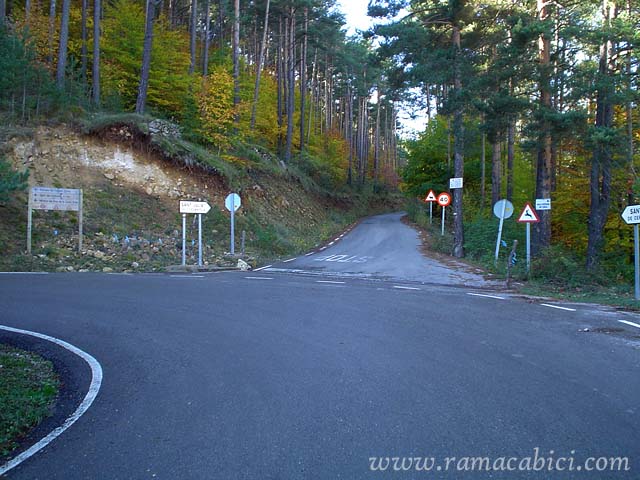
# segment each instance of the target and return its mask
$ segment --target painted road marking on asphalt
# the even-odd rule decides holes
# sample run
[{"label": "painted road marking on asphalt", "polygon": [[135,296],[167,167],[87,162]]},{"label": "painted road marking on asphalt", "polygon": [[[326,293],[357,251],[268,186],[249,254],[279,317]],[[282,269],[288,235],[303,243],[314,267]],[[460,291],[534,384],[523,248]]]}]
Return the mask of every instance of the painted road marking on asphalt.
[{"label": "painted road marking on asphalt", "polygon": [[505,298],[500,296],[484,294],[473,293],[467,292],[467,295],[480,297],[497,299],[501,300],[505,300]]},{"label": "painted road marking on asphalt", "polygon": [[291,258],[287,260],[284,260],[283,263],[288,263],[293,261],[297,259],[297,257],[293,257],[295,258]]},{"label": "painted road marking on asphalt", "polygon": [[640,328],[640,324],[639,324],[632,322],[624,320],[617,320],[621,323],[622,323],[638,328]]},{"label": "painted road marking on asphalt", "polygon": [[395,285],[392,287],[396,289],[411,290],[422,290],[419,288],[415,287],[401,286]]},{"label": "painted road marking on asphalt", "polygon": [[248,276],[243,277],[246,279],[259,280],[272,280],[275,278],[271,277],[260,277]]},{"label": "painted road marking on asphalt", "polygon": [[344,284],[347,282],[341,281],[340,281],[322,280],[317,280],[316,283],[336,284]]},{"label": "painted road marking on asphalt", "polygon": [[306,254],[304,255],[306,256],[310,256],[314,254],[316,252],[310,252]]},{"label": "painted road marking on asphalt", "polygon": [[574,312],[577,310],[575,309],[564,307],[548,304],[544,304],[543,302],[542,306],[548,307],[561,310]]},{"label": "painted road marking on asphalt", "polygon": [[334,245],[335,241],[333,241],[328,244],[330,246]]},{"label": "painted road marking on asphalt", "polygon": [[205,276],[203,275],[170,275],[171,278],[205,278]]},{"label": "painted road marking on asphalt", "polygon": [[261,267],[254,270],[255,272],[260,271],[271,267],[273,265],[267,265],[262,267]]},{"label": "painted road marking on asphalt", "polygon": [[63,424],[55,429],[31,447],[3,465],[0,465],[0,477],[29,458],[45,447],[59,436],[81,417],[89,408],[97,396],[101,386],[103,375],[102,368],[100,364],[94,357],[80,349],[62,340],[46,335],[30,331],[0,325],[0,329],[15,333],[33,336],[54,343],[79,356],[90,366],[92,374],[92,378],[89,389],[83,400],[76,410],[67,418]]}]

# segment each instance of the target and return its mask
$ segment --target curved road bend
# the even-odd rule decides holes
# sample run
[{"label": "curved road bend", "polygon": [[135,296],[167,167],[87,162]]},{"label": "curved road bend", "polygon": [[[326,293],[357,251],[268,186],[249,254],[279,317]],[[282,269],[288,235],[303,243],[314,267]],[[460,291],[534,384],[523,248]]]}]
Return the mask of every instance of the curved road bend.
[{"label": "curved road bend", "polygon": [[[116,275],[94,274],[0,275],[1,324],[40,332],[64,339],[93,355],[102,364],[104,376],[101,392],[88,413],[48,447],[7,474],[7,478],[24,480],[123,479],[376,479],[380,478],[633,479],[640,478],[640,342],[637,316],[585,306],[530,302],[497,292],[402,282],[396,278],[372,282],[360,278],[261,272],[190,275]],[[531,458],[536,452],[547,457],[574,457],[575,468],[591,457],[628,457],[630,471],[459,472],[446,469],[446,457]],[[339,253],[374,257],[359,273],[382,275],[384,259],[396,264],[398,240],[416,242],[395,215],[364,222],[342,240],[366,247],[362,252]],[[370,471],[371,457],[433,457],[440,471],[422,472]],[[411,254],[414,262],[420,262],[417,250]]]}]

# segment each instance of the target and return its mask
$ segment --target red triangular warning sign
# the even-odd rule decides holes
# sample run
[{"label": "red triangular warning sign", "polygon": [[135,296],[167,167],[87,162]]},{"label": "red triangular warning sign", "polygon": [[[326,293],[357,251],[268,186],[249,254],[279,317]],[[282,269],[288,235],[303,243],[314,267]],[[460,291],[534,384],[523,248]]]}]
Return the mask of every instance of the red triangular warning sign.
[{"label": "red triangular warning sign", "polygon": [[424,201],[427,202],[433,202],[437,201],[437,199],[434,191],[432,190],[431,189],[428,193],[428,194]]},{"label": "red triangular warning sign", "polygon": [[527,202],[522,212],[516,222],[525,223],[536,223],[540,221],[540,219],[537,213],[530,203]]}]

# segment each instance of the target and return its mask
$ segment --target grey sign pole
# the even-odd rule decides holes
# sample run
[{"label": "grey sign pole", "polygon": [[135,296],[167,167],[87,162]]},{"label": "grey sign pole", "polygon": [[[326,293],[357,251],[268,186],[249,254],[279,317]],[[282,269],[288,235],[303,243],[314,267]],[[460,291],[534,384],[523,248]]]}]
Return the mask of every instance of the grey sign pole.
[{"label": "grey sign pole", "polygon": [[499,255],[499,251],[502,234],[506,209],[507,204],[505,200],[502,206],[502,211],[500,217],[498,233],[495,252],[495,262],[494,262],[497,266],[497,263]]},{"label": "grey sign pole", "polygon": [[83,242],[83,191],[81,188],[79,191],[79,208],[78,212],[79,228],[79,245],[78,250],[80,254],[82,252]]},{"label": "grey sign pole", "polygon": [[531,243],[530,238],[531,225],[530,223],[526,223],[526,267],[527,275],[530,271],[531,253]]},{"label": "grey sign pole", "polygon": [[186,266],[186,214],[182,214],[182,266]]},{"label": "grey sign pole", "polygon": [[634,244],[635,250],[634,254],[635,258],[635,299],[640,301],[640,247],[639,228],[639,224],[634,224]]},{"label": "grey sign pole", "polygon": [[430,220],[430,224],[432,224],[433,213],[433,202],[429,202]]},{"label": "grey sign pole", "polygon": [[441,231],[441,235],[444,236],[445,232],[445,216],[446,206],[442,206],[442,214]]},{"label": "grey sign pole", "polygon": [[198,266],[202,266],[202,214],[198,214],[198,262]]},{"label": "grey sign pole", "polygon": [[31,255],[32,249],[32,217],[33,205],[32,207],[33,201],[33,190],[31,189],[29,190],[28,209],[28,213],[27,236],[27,253]]},{"label": "grey sign pole", "polygon": [[232,202],[231,215],[230,247],[230,251],[231,255],[235,255],[235,202]]}]

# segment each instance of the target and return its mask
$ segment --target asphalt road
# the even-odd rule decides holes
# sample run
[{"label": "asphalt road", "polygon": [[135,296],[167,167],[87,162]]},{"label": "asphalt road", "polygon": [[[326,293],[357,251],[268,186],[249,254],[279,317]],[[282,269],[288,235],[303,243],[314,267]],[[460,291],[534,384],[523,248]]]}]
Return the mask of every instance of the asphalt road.
[{"label": "asphalt road", "polygon": [[[265,271],[186,275],[133,275],[77,274],[23,275],[0,274],[0,324],[41,332],[66,340],[93,355],[102,365],[104,378],[101,391],[88,413],[48,447],[6,474],[10,479],[197,479],[558,478],[640,478],[640,329],[620,321],[639,323],[638,316],[591,307],[533,301],[473,287],[454,288],[392,278],[378,262],[374,278]],[[536,450],[546,458],[573,457],[575,468],[591,457],[628,457],[630,472],[549,472],[461,472],[454,469],[463,458],[534,457]],[[370,471],[371,457],[434,457],[434,471]],[[378,257],[398,258],[390,242],[380,241]],[[390,229],[406,228],[391,217],[382,217]],[[367,221],[342,239],[358,238]],[[457,457],[446,470],[445,458]],[[375,242],[384,236],[363,235]]]},{"label": "asphalt road", "polygon": [[455,269],[425,256],[420,252],[421,240],[417,231],[401,222],[402,213],[393,213],[368,218],[359,223],[355,229],[347,233],[341,238],[337,238],[311,255],[294,258],[266,270],[271,271],[317,273],[327,275],[412,281],[445,285],[492,286],[498,285],[484,279],[480,274],[472,272],[461,264],[456,265]]}]

